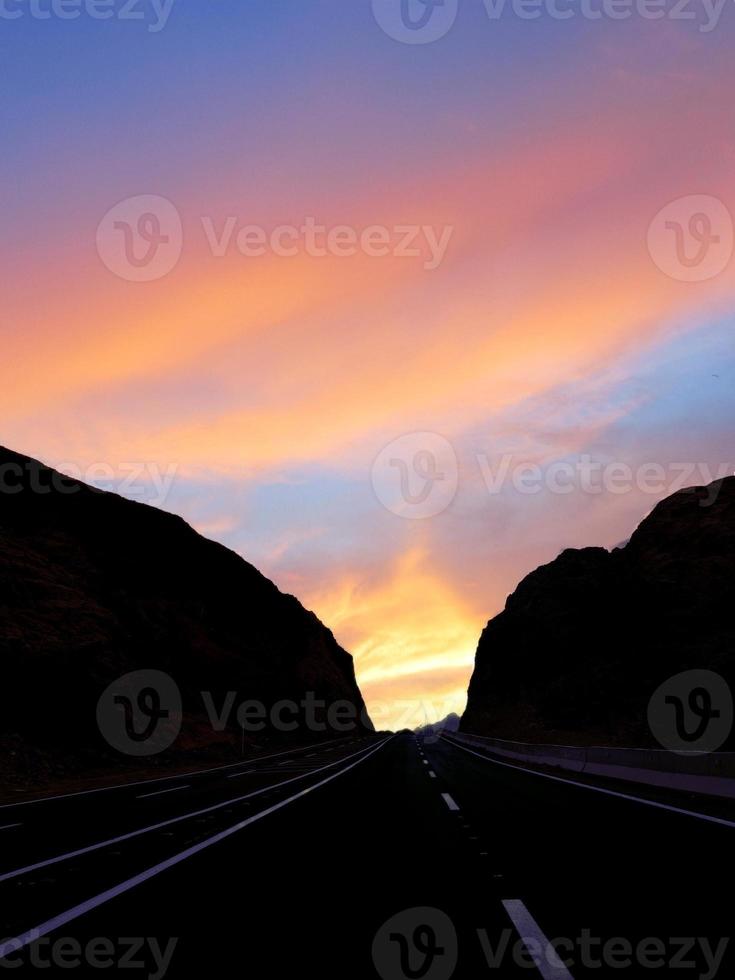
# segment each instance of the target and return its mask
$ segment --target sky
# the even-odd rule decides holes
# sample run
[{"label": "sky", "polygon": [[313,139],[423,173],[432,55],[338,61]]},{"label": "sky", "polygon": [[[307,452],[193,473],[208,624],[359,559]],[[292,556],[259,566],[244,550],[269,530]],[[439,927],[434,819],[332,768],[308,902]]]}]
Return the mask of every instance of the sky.
[{"label": "sky", "polygon": [[355,658],[358,679],[378,728],[411,726],[462,709],[479,634],[523,576],[567,547],[618,545],[668,492],[734,472],[733,224],[735,211],[734,6],[714,0],[449,0],[441,7],[410,0],[371,0],[1,0],[0,55],[3,66],[0,256],[3,272],[2,443],[102,486],[180,514],[202,533],[232,547],[317,614]]}]

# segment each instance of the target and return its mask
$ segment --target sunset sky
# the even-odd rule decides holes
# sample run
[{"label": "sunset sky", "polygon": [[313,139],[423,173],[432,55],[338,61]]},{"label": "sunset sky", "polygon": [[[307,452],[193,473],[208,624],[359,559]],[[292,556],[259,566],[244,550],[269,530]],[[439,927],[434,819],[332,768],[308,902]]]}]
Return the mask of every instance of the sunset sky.
[{"label": "sunset sky", "polygon": [[[522,19],[510,7],[492,20],[482,0],[459,0],[456,22],[433,43],[402,43],[378,23],[394,1],[337,0],[176,0],[162,26],[149,0],[140,0],[143,20],[35,17],[23,0],[7,1],[21,16],[0,19],[4,87],[16,94],[2,101],[2,362],[3,444],[184,516],[199,531],[232,547],[319,615],[356,659],[358,679],[378,726],[412,725],[462,708],[479,632],[526,573],[570,546],[617,545],[670,489],[735,472],[732,225],[735,208],[735,6],[727,4],[713,26],[711,4],[690,2],[691,19],[586,19],[573,2],[574,17]],[[106,218],[117,203],[145,195],[168,200],[181,221],[181,255],[163,275],[143,282],[122,274],[114,243],[134,204]],[[239,228],[301,228],[308,218],[328,229],[383,229],[389,255],[321,253],[296,239],[291,254],[243,255],[233,244]],[[383,501],[400,471],[391,442],[423,453],[449,444],[450,456],[436,460],[446,498],[429,517]],[[597,492],[555,477],[589,457],[611,478]],[[416,227],[446,241],[440,257],[421,230],[418,255],[396,255],[397,228]],[[543,475],[533,493],[512,478],[522,464],[538,464]],[[165,499],[157,499],[153,474],[176,474]],[[230,247],[212,248],[230,218],[236,219]],[[718,237],[697,265],[697,232]],[[160,231],[178,240],[164,210]],[[142,475],[121,487],[132,467]]]}]

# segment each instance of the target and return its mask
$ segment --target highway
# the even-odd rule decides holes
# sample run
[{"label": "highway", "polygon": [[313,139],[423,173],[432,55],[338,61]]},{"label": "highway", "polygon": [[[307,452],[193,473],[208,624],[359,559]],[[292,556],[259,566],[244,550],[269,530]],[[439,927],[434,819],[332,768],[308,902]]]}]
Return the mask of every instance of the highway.
[{"label": "highway", "polygon": [[650,797],[638,787],[606,783],[584,785],[493,760],[447,736],[425,740],[406,732],[391,736],[350,737],[197,773],[0,807],[0,963],[16,975],[61,972],[71,977],[121,969],[133,977],[298,977],[446,980],[450,977],[637,977],[655,975],[732,977],[734,819],[691,798]]}]

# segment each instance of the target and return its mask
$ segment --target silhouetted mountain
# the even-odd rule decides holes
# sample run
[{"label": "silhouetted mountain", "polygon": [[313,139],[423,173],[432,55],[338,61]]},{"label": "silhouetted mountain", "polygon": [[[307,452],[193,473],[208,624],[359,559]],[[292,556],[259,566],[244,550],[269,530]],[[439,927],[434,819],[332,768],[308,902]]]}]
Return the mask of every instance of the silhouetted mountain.
[{"label": "silhouetted mountain", "polygon": [[733,687],[735,673],[735,476],[713,484],[682,491],[661,502],[625,545],[611,552],[599,547],[564,551],[555,561],[532,572],[509,598],[504,611],[488,623],[479,642],[462,731],[533,741],[602,739],[643,745],[650,744],[646,718],[648,700],[656,688],[669,677],[686,669],[705,668],[719,672]]},{"label": "silhouetted mountain", "polygon": [[425,737],[432,735],[438,736],[442,731],[452,732],[457,731],[460,726],[460,717],[455,713],[451,713],[447,716],[436,723],[421,726],[415,730],[417,734],[421,734]]},{"label": "silhouetted mountain", "polygon": [[[80,753],[92,759],[114,755],[98,732],[94,715],[99,695],[111,681],[132,670],[157,669],[169,673],[182,691],[184,725],[175,747],[186,750],[229,740],[239,748],[240,736],[233,711],[227,731],[213,732],[200,695],[206,690],[219,710],[229,692],[236,692],[235,709],[242,700],[259,700],[269,708],[281,698],[299,702],[310,692],[325,703],[349,702],[357,719],[364,709],[351,658],[318,619],[232,551],[199,535],[180,518],[61,476],[34,460],[0,448],[0,655],[2,666],[0,693],[0,740],[22,760],[30,746],[78,758]],[[302,727],[282,736],[305,741],[320,735]],[[372,728],[365,714],[357,729]],[[264,737],[280,735],[268,724]]]}]

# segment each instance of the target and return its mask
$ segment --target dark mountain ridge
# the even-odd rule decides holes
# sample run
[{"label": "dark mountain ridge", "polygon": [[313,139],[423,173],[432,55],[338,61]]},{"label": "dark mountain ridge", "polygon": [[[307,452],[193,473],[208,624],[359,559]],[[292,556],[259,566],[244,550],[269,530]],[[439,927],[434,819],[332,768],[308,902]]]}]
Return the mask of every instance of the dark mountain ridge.
[{"label": "dark mountain ridge", "polygon": [[648,700],[659,685],[676,673],[695,668],[715,670],[734,688],[735,671],[735,476],[704,487],[689,488],[660,502],[624,546],[610,552],[603,548],[567,549],[554,561],[529,574],[507,600],[506,609],[488,623],[480,639],[461,727],[463,731],[527,741],[603,742],[646,746],[652,743],[646,720]]},{"label": "dark mountain ridge", "polygon": [[[349,703],[359,731],[372,730],[355,677],[353,660],[316,616],[232,551],[199,535],[179,517],[72,480],[29,458],[0,447],[0,655],[4,679],[0,691],[0,739],[27,754],[28,745],[69,758],[101,759],[114,755],[96,727],[95,710],[99,696],[109,683],[129,671],[152,669],[168,672],[181,690],[184,722],[176,747],[189,750],[229,740],[240,746],[240,731],[233,715],[225,732],[214,732],[202,704],[201,691],[211,692],[213,704],[221,705],[231,690],[242,700],[257,700],[269,707],[283,698],[298,702],[309,695],[328,704]],[[288,737],[304,740],[326,736],[303,728]],[[278,738],[282,733],[265,729],[265,737]]]}]

